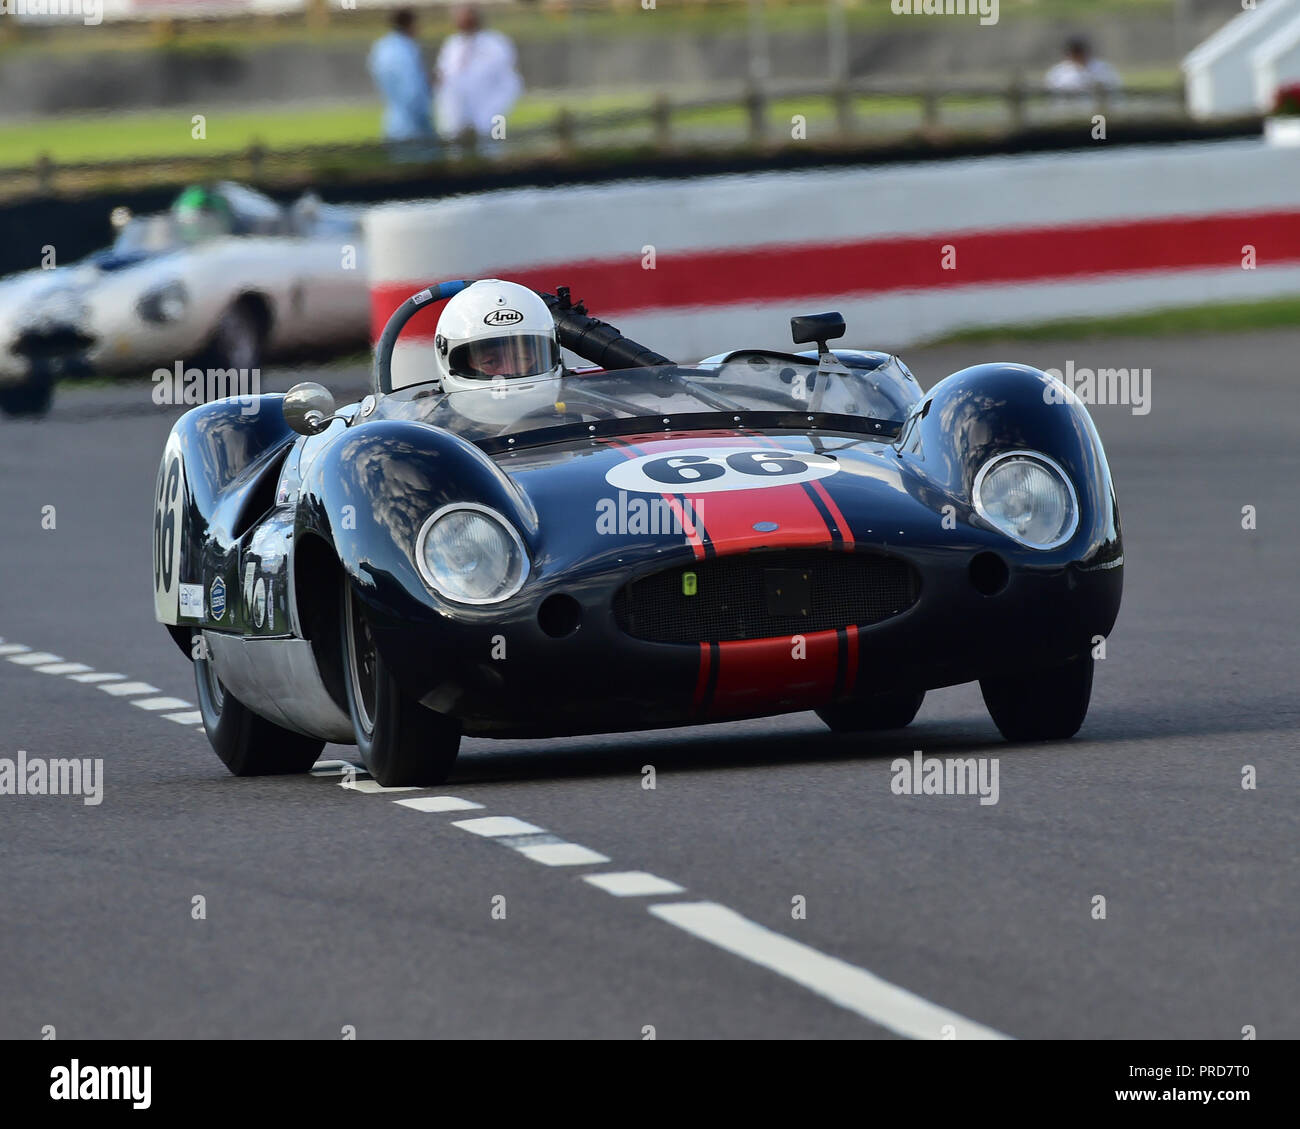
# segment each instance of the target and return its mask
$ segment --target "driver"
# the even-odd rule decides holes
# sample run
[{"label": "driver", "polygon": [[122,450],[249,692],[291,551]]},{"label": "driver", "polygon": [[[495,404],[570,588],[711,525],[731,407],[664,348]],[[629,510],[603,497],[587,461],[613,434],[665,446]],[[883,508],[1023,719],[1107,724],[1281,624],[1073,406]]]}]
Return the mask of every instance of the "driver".
[{"label": "driver", "polygon": [[231,234],[235,227],[234,215],[229,203],[219,190],[200,185],[187,187],[172,204],[172,214],[184,243],[192,244],[223,235]]},{"label": "driver", "polygon": [[564,368],[552,313],[540,297],[528,288],[512,282],[492,279],[477,281],[449,300],[440,315],[435,336],[435,370],[444,393],[465,393],[454,397],[454,410],[479,424],[504,425],[555,405]]}]

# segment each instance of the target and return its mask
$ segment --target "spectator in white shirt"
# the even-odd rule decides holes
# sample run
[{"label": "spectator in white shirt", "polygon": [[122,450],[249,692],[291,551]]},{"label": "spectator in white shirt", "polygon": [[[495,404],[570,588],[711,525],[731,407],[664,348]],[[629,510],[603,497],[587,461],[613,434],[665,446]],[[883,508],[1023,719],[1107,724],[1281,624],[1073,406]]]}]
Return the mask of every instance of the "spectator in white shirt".
[{"label": "spectator in white shirt", "polygon": [[478,10],[467,5],[456,12],[456,31],[443,44],[437,59],[437,95],[435,109],[439,134],[450,140],[459,138],[468,130],[476,134],[480,144],[493,138],[493,128],[498,118],[504,119],[522,92],[523,84],[515,66],[516,56],[514,46],[503,33],[483,28]]},{"label": "spectator in white shirt", "polygon": [[1045,79],[1045,85],[1049,91],[1062,95],[1087,95],[1101,91],[1110,92],[1117,91],[1122,85],[1119,75],[1111,65],[1093,56],[1089,44],[1083,38],[1074,38],[1067,42],[1063,59],[1048,70]]}]

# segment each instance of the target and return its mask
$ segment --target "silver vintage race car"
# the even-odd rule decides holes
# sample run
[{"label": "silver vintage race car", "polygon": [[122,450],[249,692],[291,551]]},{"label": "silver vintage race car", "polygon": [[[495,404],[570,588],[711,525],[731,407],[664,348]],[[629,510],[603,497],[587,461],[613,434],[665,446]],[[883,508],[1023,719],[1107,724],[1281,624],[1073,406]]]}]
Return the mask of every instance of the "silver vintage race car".
[{"label": "silver vintage race car", "polygon": [[267,356],[310,348],[314,351],[363,348],[368,342],[369,312],[359,208],[326,205],[310,193],[286,207],[249,188],[227,182],[184,190],[168,213],[134,218],[117,212],[118,236],[112,246],[69,266],[27,271],[0,281],[0,410],[13,415],[39,415],[48,410],[57,379],[89,375],[148,375],[157,368],[180,364],[220,370],[255,370]]}]

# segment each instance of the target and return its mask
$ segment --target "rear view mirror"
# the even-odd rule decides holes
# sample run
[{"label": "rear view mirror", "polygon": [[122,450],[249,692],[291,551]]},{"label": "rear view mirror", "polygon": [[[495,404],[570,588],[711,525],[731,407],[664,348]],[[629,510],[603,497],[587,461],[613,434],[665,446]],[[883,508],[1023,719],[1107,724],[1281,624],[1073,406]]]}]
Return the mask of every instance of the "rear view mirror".
[{"label": "rear view mirror", "polygon": [[826,343],[832,339],[843,337],[847,329],[843,316],[836,311],[818,314],[791,317],[791,327],[792,337],[795,344],[817,343],[821,352],[826,352]]},{"label": "rear view mirror", "polygon": [[319,383],[305,382],[293,386],[285,396],[282,407],[284,418],[289,427],[300,435],[316,435],[325,429],[334,416],[335,404],[332,394]]}]

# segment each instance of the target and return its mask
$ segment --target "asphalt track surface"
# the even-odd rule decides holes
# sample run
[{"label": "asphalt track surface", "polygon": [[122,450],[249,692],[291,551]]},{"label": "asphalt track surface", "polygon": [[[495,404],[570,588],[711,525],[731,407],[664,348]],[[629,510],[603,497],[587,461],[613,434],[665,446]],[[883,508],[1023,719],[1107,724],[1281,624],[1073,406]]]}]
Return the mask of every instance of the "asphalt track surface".
[{"label": "asphalt track surface", "polygon": [[[962,364],[1002,357],[1036,364],[1151,367],[1151,413],[1095,406],[1121,499],[1127,551],[1125,599],[1081,734],[1069,743],[1012,747],[1001,742],[974,686],[932,692],[909,730],[865,737],[833,737],[812,714],[706,727],[549,741],[466,741],[455,778],[441,789],[386,795],[340,786],[340,777],[237,779],[228,775],[198,729],[42,666],[62,660],[150,684],[162,696],[195,701],[189,666],[152,619],[149,528],[156,463],[175,410],[155,408],[141,387],[63,388],[48,420],[0,423],[0,755],[100,757],[106,762],[103,804],[62,796],[0,796],[0,1037],[35,1038],[50,1024],[61,1038],[293,1037],[503,1037],[713,1037],[895,1037],[896,1029],[799,982],[800,971],[852,986],[864,971],[964,1019],[1014,1038],[1227,1038],[1300,1037],[1297,680],[1300,439],[1299,334],[914,350],[907,358],[926,386]],[[1000,802],[981,806],[973,796],[897,796],[890,790],[891,760],[913,752],[999,758]],[[672,903],[715,903],[750,921],[785,972],[743,958],[649,911]],[[522,820],[611,860],[550,867],[455,823],[497,815]],[[641,870],[683,887],[683,893],[614,897],[582,876]],[[423,813],[394,800],[451,795],[482,809]],[[943,1036],[924,1010],[910,1034]],[[1245,505],[1256,507],[1258,528],[1241,528]],[[1242,789],[1245,765],[1255,766],[1258,788]],[[325,758],[355,758],[355,749],[329,746]],[[644,765],[656,768],[656,789],[642,788]],[[52,505],[57,527],[42,530],[42,507]],[[1094,919],[1094,896],[1106,897],[1106,919]]]}]

